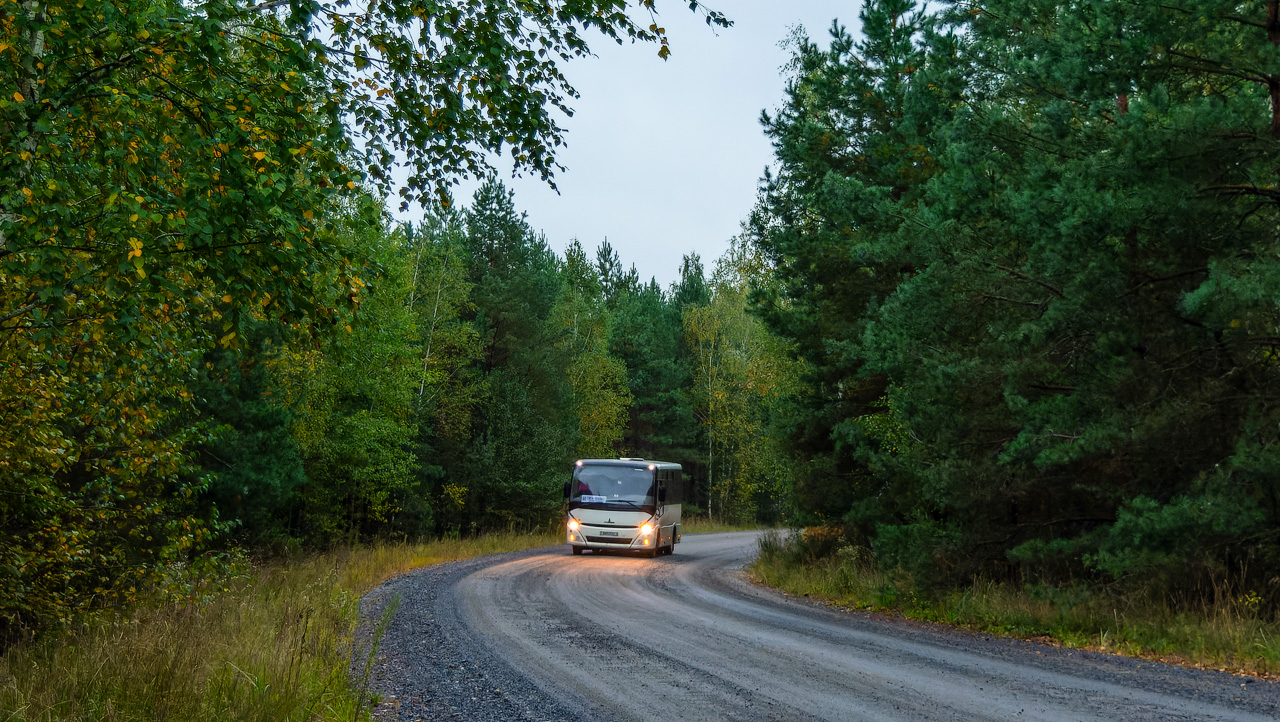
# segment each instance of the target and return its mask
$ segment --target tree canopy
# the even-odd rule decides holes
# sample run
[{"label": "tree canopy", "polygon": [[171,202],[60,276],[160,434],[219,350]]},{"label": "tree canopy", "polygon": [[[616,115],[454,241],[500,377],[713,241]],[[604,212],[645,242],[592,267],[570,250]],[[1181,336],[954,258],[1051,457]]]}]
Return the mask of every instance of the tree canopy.
[{"label": "tree canopy", "polygon": [[989,575],[1054,585],[1094,577],[1194,596],[1218,582],[1258,590],[1274,581],[1280,513],[1276,493],[1275,253],[1276,85],[1276,2],[1245,11],[1213,1],[1182,6],[1004,1],[958,4],[928,12],[909,0],[879,0],[863,7],[861,41],[835,26],[828,47],[798,40],[786,105],[763,119],[779,160],[751,224],[753,237],[773,263],[775,283],[756,292],[758,312],[809,363],[804,393],[781,418],[796,458],[813,458],[796,481],[799,504],[812,515],[841,522],[888,567],[901,567],[927,583]]},{"label": "tree canopy", "polygon": [[[559,69],[598,40],[649,42],[670,53],[654,0],[282,2],[142,2],[0,0],[0,454],[0,638],[11,640],[120,603],[194,595],[217,549],[285,550],[390,538],[471,534],[560,524],[560,481],[574,458],[636,454],[680,462],[690,483],[688,511],[727,520],[826,524],[920,586],[1000,578],[1051,591],[1082,584],[1156,593],[1186,605],[1210,593],[1274,591],[1280,577],[1280,311],[1277,306],[1280,139],[1280,1],[1245,7],[1208,0],[1168,5],[1010,0],[922,5],[912,0],[867,0],[857,37],[836,22],[823,44],[795,31],[784,104],[760,118],[776,157],[741,233],[718,260],[685,255],[675,284],[645,283],[615,247],[541,236],[490,168],[496,153],[553,184],[564,116],[577,95]],[[388,194],[428,209],[422,223],[395,224],[384,204]],[[455,203],[450,189],[463,175],[485,179],[473,198]],[[690,2],[712,26],[727,18]]]},{"label": "tree canopy", "polygon": [[[404,203],[448,204],[448,188],[462,175],[486,175],[492,153],[509,152],[517,166],[551,181],[564,130],[556,123],[577,95],[558,70],[561,62],[590,53],[588,39],[653,42],[664,58],[670,51],[653,0],[554,3],[381,1],[355,6],[343,0],[323,2],[5,0],[0,8],[0,364],[7,371],[0,389],[0,599],[0,635],[9,636],[129,597],[231,525],[264,533],[305,527],[285,502],[296,490],[316,502],[312,529],[348,530],[391,521],[399,502],[425,483],[416,453],[461,432],[480,405],[464,396],[441,403],[435,383],[462,383],[478,341],[453,318],[478,306],[469,297],[509,282],[455,274],[446,262],[470,251],[456,239],[431,246],[427,269],[414,246],[412,272],[405,278],[407,240],[390,227],[378,198],[395,189]],[[417,285],[438,278],[431,324],[417,319]],[[551,258],[542,252],[547,308],[559,291]],[[307,405],[308,414],[262,401],[267,393]],[[413,409],[434,403],[429,429],[414,421]],[[710,25],[728,26],[727,18],[692,2]],[[391,182],[398,162],[409,168],[401,188]],[[405,334],[426,334],[425,348],[407,345]],[[372,364],[379,374],[355,377],[349,369]]]}]

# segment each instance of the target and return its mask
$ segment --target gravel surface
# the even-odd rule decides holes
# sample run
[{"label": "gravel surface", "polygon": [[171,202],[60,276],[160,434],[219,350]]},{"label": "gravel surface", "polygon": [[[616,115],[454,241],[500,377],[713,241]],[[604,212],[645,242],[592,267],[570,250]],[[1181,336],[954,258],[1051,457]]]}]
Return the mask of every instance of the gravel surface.
[{"label": "gravel surface", "polygon": [[371,627],[378,625],[388,604],[395,600],[395,614],[379,641],[369,682],[379,701],[373,712],[374,719],[407,721],[464,719],[478,722],[492,720],[567,720],[578,719],[568,706],[540,689],[503,659],[501,639],[493,646],[461,622],[454,589],[459,580],[502,562],[559,553],[559,547],[492,556],[423,568],[388,581],[363,599],[362,615],[367,621],[362,640],[364,654],[357,653],[355,679],[363,677]]},{"label": "gravel surface", "polygon": [[755,550],[756,532],[686,536],[673,556],[650,559],[609,555],[570,556],[567,546],[501,555],[422,569],[389,581],[364,599],[365,619],[378,620],[392,598],[399,602],[375,656],[370,682],[380,699],[373,716],[381,720],[662,720],[1280,720],[1280,685],[1243,677],[995,637],[867,614],[844,612],[751,585],[739,571]]}]

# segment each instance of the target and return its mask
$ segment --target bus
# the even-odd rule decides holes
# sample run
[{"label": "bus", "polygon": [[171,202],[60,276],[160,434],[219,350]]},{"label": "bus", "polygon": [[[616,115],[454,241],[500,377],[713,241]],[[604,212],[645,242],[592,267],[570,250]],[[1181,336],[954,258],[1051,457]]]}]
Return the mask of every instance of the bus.
[{"label": "bus", "polygon": [[681,505],[683,498],[682,468],[679,464],[638,458],[584,459],[575,462],[570,481],[565,484],[564,495],[568,504],[567,539],[574,555],[589,549],[597,551],[637,551],[649,557],[673,553],[675,545],[681,541]]}]

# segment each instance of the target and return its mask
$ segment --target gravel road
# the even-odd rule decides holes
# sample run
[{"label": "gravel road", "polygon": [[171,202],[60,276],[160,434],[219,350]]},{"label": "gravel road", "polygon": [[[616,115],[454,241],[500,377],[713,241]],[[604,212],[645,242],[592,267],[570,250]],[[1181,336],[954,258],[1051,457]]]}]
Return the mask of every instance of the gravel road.
[{"label": "gravel road", "polygon": [[685,536],[675,555],[653,559],[608,555],[571,556],[567,546],[502,555],[427,568],[393,579],[365,598],[365,615],[375,619],[391,598],[400,602],[376,655],[371,684],[381,699],[374,716],[384,720],[880,720],[1280,720],[1280,685],[1237,676],[1047,646],[832,609],[760,588],[742,578],[741,568],[755,552],[756,532]]}]

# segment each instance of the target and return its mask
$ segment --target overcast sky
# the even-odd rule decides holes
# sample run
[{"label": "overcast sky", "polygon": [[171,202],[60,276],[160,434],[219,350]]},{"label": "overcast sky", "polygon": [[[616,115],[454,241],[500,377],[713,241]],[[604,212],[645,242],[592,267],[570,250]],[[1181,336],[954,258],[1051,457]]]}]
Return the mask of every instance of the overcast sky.
[{"label": "overcast sky", "polygon": [[[655,276],[664,288],[677,278],[682,255],[696,251],[709,271],[753,205],[758,181],[773,155],[758,121],[761,110],[780,106],[785,85],[780,69],[790,55],[778,44],[789,36],[789,27],[802,24],[810,38],[826,43],[828,28],[835,17],[856,33],[859,2],[824,0],[711,0],[709,6],[730,16],[735,26],[714,31],[681,0],[659,0],[660,22],[669,34],[673,54],[665,62],[658,58],[654,44],[616,44],[601,39],[592,45],[597,57],[571,62],[564,71],[581,95],[572,118],[560,119],[567,132],[567,147],[560,149],[559,161],[568,169],[557,176],[559,196],[535,177],[510,179],[509,165],[502,178],[515,192],[515,202],[534,228],[544,232],[557,253],[575,236],[592,253],[606,236],[626,266],[634,263],[644,281]],[[475,184],[468,184],[458,191],[458,201],[468,203]],[[401,216],[408,219],[421,217],[418,210]]]}]

